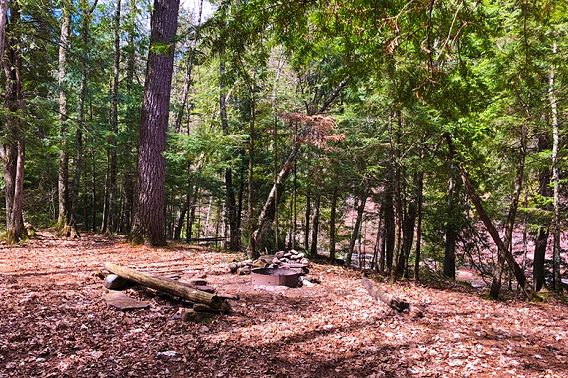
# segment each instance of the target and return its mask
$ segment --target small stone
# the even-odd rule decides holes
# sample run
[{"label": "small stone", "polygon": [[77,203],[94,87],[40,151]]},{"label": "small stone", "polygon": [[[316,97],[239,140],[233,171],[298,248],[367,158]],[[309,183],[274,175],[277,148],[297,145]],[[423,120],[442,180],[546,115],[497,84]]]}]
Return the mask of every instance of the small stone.
[{"label": "small stone", "polygon": [[233,262],[228,265],[228,269],[230,273],[236,273],[239,267],[239,265],[237,263]]},{"label": "small stone", "polygon": [[300,263],[305,265],[309,265],[310,261],[306,258],[302,258],[300,261]]},{"label": "small stone", "polygon": [[281,259],[280,258],[284,257],[285,253],[284,251],[279,251],[275,253],[275,258]]},{"label": "small stone", "polygon": [[207,280],[199,278],[197,279],[191,279],[189,282],[190,285],[195,286],[207,286],[208,283]]},{"label": "small stone", "polygon": [[249,275],[251,272],[251,267],[249,266],[245,266],[238,269],[238,274],[241,275]]},{"label": "small stone", "polygon": [[329,332],[329,331],[333,330],[334,326],[331,324],[326,324],[328,325],[324,325],[323,328],[324,330]]},{"label": "small stone", "polygon": [[132,286],[132,283],[128,280],[117,275],[113,274],[108,274],[105,278],[103,283],[104,287],[110,290],[122,290],[126,289],[131,286]]},{"label": "small stone", "polygon": [[160,356],[171,357],[175,357],[177,354],[177,352],[172,350],[167,350],[169,351],[158,352],[157,355]]}]

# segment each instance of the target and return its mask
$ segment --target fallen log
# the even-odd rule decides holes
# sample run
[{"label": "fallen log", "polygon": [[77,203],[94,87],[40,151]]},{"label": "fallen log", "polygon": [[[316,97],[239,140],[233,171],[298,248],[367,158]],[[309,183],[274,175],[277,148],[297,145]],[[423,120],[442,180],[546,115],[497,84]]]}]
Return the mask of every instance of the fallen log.
[{"label": "fallen log", "polygon": [[368,279],[364,277],[362,280],[363,287],[366,289],[370,296],[384,303],[395,310],[399,312],[410,310],[410,303],[391,294],[384,291],[379,288]]},{"label": "fallen log", "polygon": [[112,273],[141,285],[172,295],[177,296],[196,303],[200,303],[219,311],[226,312],[230,312],[230,306],[227,301],[223,298],[213,294],[191,288],[176,281],[171,279],[155,277],[129,268],[106,262],[105,266],[108,271]]}]

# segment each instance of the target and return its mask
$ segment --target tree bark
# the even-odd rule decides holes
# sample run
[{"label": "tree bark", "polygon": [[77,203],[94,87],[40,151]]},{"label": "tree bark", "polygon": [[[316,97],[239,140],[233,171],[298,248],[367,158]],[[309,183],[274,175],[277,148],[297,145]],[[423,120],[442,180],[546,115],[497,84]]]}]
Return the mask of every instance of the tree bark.
[{"label": "tree bark", "polygon": [[121,8],[121,0],[117,0],[114,21],[114,58],[113,75],[111,95],[111,143],[109,154],[109,187],[108,210],[106,213],[107,219],[107,229],[111,234],[115,232],[116,228],[116,217],[115,213],[116,209],[117,188],[116,184],[117,178],[117,139],[119,131],[118,128],[118,106],[119,84],[120,62],[121,57],[120,50],[120,30]]},{"label": "tree bark", "polygon": [[57,76],[59,89],[59,98],[58,102],[59,108],[59,117],[60,129],[59,129],[60,143],[58,181],[58,219],[57,223],[58,227],[64,228],[68,222],[69,216],[69,210],[68,206],[69,200],[69,159],[67,143],[67,125],[68,115],[66,85],[65,81],[66,73],[67,50],[69,46],[70,18],[70,4],[66,1],[62,1],[62,10],[59,47],[58,66],[58,72]]},{"label": "tree bark", "polygon": [[[5,29],[13,28],[11,35],[5,38],[7,56],[4,60],[4,67],[6,78],[6,86],[4,107],[9,111],[4,128],[10,142],[5,142],[0,150],[3,163],[4,179],[4,185],[6,204],[7,242],[10,244],[19,242],[25,234],[22,211],[23,199],[24,162],[25,154],[25,142],[20,117],[17,113],[24,110],[25,104],[23,95],[22,66],[20,47],[20,35],[18,30],[20,21],[20,11],[17,3],[13,3],[10,12],[10,22]],[[0,16],[0,23],[1,19],[5,16]],[[2,12],[7,11],[2,8]]]},{"label": "tree bark", "polygon": [[[560,169],[558,165],[559,135],[558,113],[557,108],[557,101],[555,91],[555,69],[553,65],[550,71],[549,76],[549,85],[548,94],[550,105],[552,120],[553,146],[552,147],[552,174],[553,196],[554,219],[553,224],[553,286],[555,290],[562,290],[560,270],[561,256],[560,258],[561,249],[560,240],[561,236],[560,227],[561,220],[560,211]],[[557,50],[556,42],[553,42],[552,49],[552,54],[556,56]]]},{"label": "tree bark", "polygon": [[138,154],[138,188],[135,220],[131,236],[132,241],[139,243],[146,239],[154,246],[166,245],[163,210],[164,200],[165,168],[165,159],[163,155],[166,145],[166,133],[167,129],[174,56],[175,36],[177,26],[179,6],[179,0],[155,0],[151,20],[151,35],[141,120]]},{"label": "tree bark", "polygon": [[249,240],[249,245],[248,252],[252,254],[248,257],[253,257],[252,253],[255,249],[253,237],[255,226],[253,202],[254,194],[254,169],[255,147],[255,133],[256,111],[256,98],[254,89],[256,86],[256,76],[254,76],[253,85],[251,92],[252,99],[251,100],[249,131],[249,146],[247,178],[248,182],[247,199],[248,232]]}]

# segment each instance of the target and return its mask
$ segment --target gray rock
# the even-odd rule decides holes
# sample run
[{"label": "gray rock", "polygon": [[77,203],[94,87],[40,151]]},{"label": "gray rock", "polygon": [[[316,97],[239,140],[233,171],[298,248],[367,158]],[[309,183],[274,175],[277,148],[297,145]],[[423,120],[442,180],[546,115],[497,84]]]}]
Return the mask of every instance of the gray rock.
[{"label": "gray rock", "polygon": [[105,277],[105,278],[103,283],[104,287],[110,290],[124,290],[128,288],[133,286],[133,283],[126,279],[121,277],[114,274],[110,274]]}]

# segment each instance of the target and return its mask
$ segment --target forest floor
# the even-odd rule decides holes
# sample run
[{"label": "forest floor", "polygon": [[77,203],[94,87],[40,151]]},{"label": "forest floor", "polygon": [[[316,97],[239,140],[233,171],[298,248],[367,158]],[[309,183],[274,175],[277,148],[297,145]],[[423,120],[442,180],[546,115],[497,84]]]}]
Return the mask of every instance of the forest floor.
[{"label": "forest floor", "polygon": [[[226,273],[226,264],[239,256],[181,244],[159,249],[131,246],[118,238],[114,240],[96,235],[86,235],[76,240],[61,240],[44,231],[38,238],[12,249],[0,245],[0,377],[7,377],[77,377],[160,377],[181,376],[204,377],[280,376],[303,377],[381,377],[488,376],[505,377],[568,376],[568,307],[551,299],[544,303],[527,303],[519,300],[493,301],[484,298],[483,293],[459,284],[432,285],[403,282],[392,287],[395,292],[412,302],[424,305],[424,318],[398,314],[371,298],[361,285],[361,272],[330,265],[314,264],[311,273],[322,280],[319,286],[284,290],[269,290],[251,285],[249,277]],[[150,308],[125,312],[108,307],[103,298],[102,281],[93,274],[103,268],[105,262],[112,262],[149,272],[180,275],[182,280],[206,273],[210,285],[224,293],[240,295],[240,300],[232,302],[234,313],[220,316],[203,325],[173,319],[182,303],[152,292],[129,289],[126,294],[150,303]]]}]

